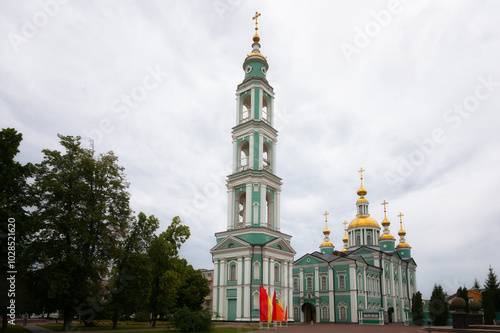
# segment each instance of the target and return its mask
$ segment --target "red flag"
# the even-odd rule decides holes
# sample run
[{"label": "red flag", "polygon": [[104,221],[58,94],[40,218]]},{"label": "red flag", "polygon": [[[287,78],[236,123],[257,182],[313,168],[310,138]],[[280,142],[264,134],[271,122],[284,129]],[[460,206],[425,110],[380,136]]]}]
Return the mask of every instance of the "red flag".
[{"label": "red flag", "polygon": [[286,306],[284,318],[284,321],[287,322],[287,315],[288,317],[287,312],[287,306]]},{"label": "red flag", "polygon": [[280,301],[277,305],[277,321],[282,322],[283,322],[284,318],[284,312],[282,308],[282,304],[281,299]]},{"label": "red flag", "polygon": [[269,314],[268,307],[268,298],[269,298],[265,289],[261,286],[260,287],[260,322],[268,321],[268,312]]},{"label": "red flag", "polygon": [[277,305],[278,305],[276,301],[276,292],[274,292],[272,303],[272,321],[277,321]]}]

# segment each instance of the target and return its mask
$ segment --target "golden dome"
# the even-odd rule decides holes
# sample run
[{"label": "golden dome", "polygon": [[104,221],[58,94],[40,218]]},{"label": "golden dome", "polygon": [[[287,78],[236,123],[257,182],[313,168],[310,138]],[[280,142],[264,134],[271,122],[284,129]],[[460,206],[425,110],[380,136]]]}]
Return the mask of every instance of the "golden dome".
[{"label": "golden dome", "polygon": [[346,252],[347,250],[347,248],[343,248],[340,252]]},{"label": "golden dome", "polygon": [[394,235],[393,237],[390,233],[386,233],[388,234],[382,234],[380,238],[380,240],[393,240],[395,241]]},{"label": "golden dome", "polygon": [[380,228],[379,223],[369,216],[360,216],[353,220],[349,225],[348,229],[350,229],[358,227],[373,227],[381,229]]},{"label": "golden dome", "polygon": [[346,233],[344,237],[342,240],[345,244],[346,243],[348,242],[348,238]]},{"label": "golden dome", "polygon": [[265,57],[259,52],[253,52],[247,56],[245,60],[246,60],[251,57],[254,56],[258,56],[264,59],[265,61]]},{"label": "golden dome", "polygon": [[256,44],[257,43],[260,41],[260,37],[259,36],[256,32],[255,35],[253,36],[253,40]]},{"label": "golden dome", "polygon": [[367,192],[363,187],[362,181],[361,179],[361,184],[359,190],[358,188],[357,194],[360,196],[364,196],[368,193]]},{"label": "golden dome", "polygon": [[405,242],[401,242],[395,247],[398,248],[410,248],[410,245]]},{"label": "golden dome", "polygon": [[405,236],[406,234],[405,230],[402,228],[402,225],[401,228],[399,232],[398,233],[399,236]]},{"label": "golden dome", "polygon": [[355,202],[358,203],[364,202],[368,203],[368,200],[366,198],[362,197],[361,197]]},{"label": "golden dome", "polygon": [[329,236],[330,232],[327,226],[325,226],[325,228],[323,232],[323,234],[327,235],[328,234]]},{"label": "golden dome", "polygon": [[388,226],[386,227],[390,226],[390,222],[385,215],[384,219],[381,224],[383,224],[381,225],[385,227]]},{"label": "golden dome", "polygon": [[321,245],[320,247],[333,247],[333,244],[332,243],[328,241],[324,241]]}]

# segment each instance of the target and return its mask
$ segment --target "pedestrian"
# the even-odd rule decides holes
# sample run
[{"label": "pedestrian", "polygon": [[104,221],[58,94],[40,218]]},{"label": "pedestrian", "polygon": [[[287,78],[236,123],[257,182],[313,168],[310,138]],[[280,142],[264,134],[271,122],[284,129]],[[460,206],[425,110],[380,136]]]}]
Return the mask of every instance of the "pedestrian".
[{"label": "pedestrian", "polygon": [[26,326],[27,325],[28,315],[26,311],[22,316],[23,324],[23,326]]}]

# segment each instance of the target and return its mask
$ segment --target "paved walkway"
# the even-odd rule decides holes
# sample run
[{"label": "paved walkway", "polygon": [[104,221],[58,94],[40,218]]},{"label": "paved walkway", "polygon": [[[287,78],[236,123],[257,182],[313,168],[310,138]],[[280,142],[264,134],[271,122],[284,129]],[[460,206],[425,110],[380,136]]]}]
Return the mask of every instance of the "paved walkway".
[{"label": "paved walkway", "polygon": [[[269,332],[287,333],[291,332],[296,333],[307,333],[311,332],[318,333],[328,333],[337,332],[341,333],[345,332],[354,333],[417,333],[425,333],[421,329],[421,327],[411,326],[405,326],[401,324],[377,325],[341,324],[322,323],[313,325],[307,324],[292,324],[287,327],[270,328]],[[264,333],[268,328],[264,328],[265,329],[254,331]]]}]

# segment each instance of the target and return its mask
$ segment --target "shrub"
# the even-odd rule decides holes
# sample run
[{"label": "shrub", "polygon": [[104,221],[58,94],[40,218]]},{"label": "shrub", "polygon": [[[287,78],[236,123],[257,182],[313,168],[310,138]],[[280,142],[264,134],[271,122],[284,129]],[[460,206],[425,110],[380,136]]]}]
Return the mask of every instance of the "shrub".
[{"label": "shrub", "polygon": [[211,313],[209,309],[198,311],[190,311],[187,307],[183,307],[174,313],[172,320],[174,327],[178,329],[183,333],[190,332],[210,332],[213,325],[211,319]]}]

